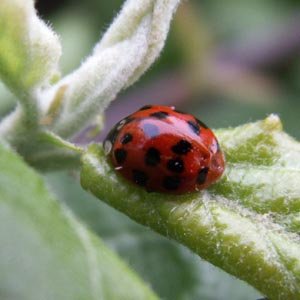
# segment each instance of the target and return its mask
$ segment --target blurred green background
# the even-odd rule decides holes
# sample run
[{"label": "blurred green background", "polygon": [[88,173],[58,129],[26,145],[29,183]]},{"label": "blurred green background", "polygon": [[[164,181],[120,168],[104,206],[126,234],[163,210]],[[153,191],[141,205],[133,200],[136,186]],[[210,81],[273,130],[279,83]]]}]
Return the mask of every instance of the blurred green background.
[{"label": "blurred green background", "polygon": [[[106,120],[106,129],[118,120],[146,103],[169,104],[176,105],[179,109],[191,112],[213,128],[233,126],[263,118],[270,113],[279,114],[287,132],[295,137],[300,138],[298,127],[300,112],[300,2],[291,0],[241,1],[191,0],[183,3],[176,14],[166,46],[160,58],[150,70],[134,85],[120,94],[108,110]],[[59,172],[45,175],[50,188],[70,207],[79,218],[103,238],[105,242],[135,269],[163,299],[193,299],[214,300],[257,299],[261,295],[252,288],[203,261],[183,247],[156,234],[145,228],[138,225],[86,193],[79,187],[76,175]],[[124,1],[118,0],[103,1],[95,0],[78,1],[66,0],[57,1],[37,0],[37,8],[40,14],[60,35],[64,51],[61,62],[62,72],[66,74],[76,68],[89,53],[120,8]],[[13,97],[0,84],[0,93],[2,100],[0,109],[3,114],[11,110],[14,102]]]}]

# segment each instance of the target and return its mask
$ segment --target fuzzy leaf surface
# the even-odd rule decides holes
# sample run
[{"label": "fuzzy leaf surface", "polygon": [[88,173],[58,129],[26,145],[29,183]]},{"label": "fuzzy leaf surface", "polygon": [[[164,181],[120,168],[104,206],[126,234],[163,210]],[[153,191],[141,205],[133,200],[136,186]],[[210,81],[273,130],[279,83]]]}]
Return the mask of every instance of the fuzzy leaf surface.
[{"label": "fuzzy leaf surface", "polygon": [[0,77],[11,90],[18,95],[21,99],[35,88],[51,80],[53,76],[58,75],[58,63],[61,53],[61,47],[57,36],[36,14],[33,0],[0,0]]},{"label": "fuzzy leaf surface", "polygon": [[201,259],[185,247],[174,241],[170,240],[143,226],[138,224],[106,203],[97,199],[82,189],[76,180],[65,172],[51,172],[46,178],[48,183],[59,199],[65,202],[76,216],[91,228],[135,270],[145,281],[150,283],[157,294],[164,300],[219,300],[223,299],[238,300],[253,300],[261,298],[261,294],[245,283],[233,277]]},{"label": "fuzzy leaf surface", "polygon": [[43,110],[47,111],[59,94],[62,99],[62,104],[59,113],[49,128],[61,136],[66,137],[71,136],[94,118],[97,114],[101,114],[121,90],[134,82],[146,71],[159,55],[164,45],[173,14],[180,0],[126,0],[120,12],[102,38],[96,45],[92,53],[77,70],[63,78],[43,95],[44,99]]},{"label": "fuzzy leaf surface", "polygon": [[[226,172],[220,181],[206,190],[196,193],[179,196],[166,195],[155,193],[148,194],[145,190],[134,187],[118,176],[107,161],[101,145],[91,145],[83,158],[83,165],[81,177],[82,186],[107,203],[139,222],[166,236],[181,242],[202,257],[231,274],[249,283],[271,299],[300,299],[300,241],[297,229],[297,215],[300,209],[300,144],[282,131],[282,127],[278,116],[272,115],[265,120],[233,128],[217,130],[216,133],[227,160]],[[291,214],[296,217],[287,222]]]}]

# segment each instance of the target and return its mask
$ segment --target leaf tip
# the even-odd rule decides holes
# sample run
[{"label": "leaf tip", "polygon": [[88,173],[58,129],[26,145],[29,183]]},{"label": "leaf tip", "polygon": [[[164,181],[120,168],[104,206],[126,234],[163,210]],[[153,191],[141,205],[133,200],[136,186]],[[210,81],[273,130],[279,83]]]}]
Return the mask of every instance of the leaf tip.
[{"label": "leaf tip", "polygon": [[282,123],[278,115],[276,114],[270,114],[263,122],[263,126],[265,130],[272,131],[281,131],[283,128]]}]

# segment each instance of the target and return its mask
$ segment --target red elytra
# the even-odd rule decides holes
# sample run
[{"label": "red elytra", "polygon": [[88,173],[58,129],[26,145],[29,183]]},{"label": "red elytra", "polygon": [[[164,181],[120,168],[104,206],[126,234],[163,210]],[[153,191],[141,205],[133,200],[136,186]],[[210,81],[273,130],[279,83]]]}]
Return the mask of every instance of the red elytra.
[{"label": "red elytra", "polygon": [[219,179],[224,172],[225,164],[224,157],[214,133],[203,123],[192,115],[177,111],[172,107],[153,105],[148,105],[118,122],[109,133],[104,142],[104,148],[117,172],[130,181],[144,188],[148,191],[178,194],[182,194],[201,190],[206,188]]}]

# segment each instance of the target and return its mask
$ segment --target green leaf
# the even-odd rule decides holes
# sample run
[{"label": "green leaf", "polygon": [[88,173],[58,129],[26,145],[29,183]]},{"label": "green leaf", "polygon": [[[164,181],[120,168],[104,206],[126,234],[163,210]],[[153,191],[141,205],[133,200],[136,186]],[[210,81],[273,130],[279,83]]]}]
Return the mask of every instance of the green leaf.
[{"label": "green leaf", "polygon": [[179,196],[166,195],[154,193],[149,194],[143,190],[132,186],[119,177],[107,161],[101,145],[92,145],[84,156],[81,178],[82,186],[98,197],[129,216],[138,222],[147,226],[164,235],[179,241],[207,260],[231,274],[251,284],[271,299],[298,299],[300,295],[300,246],[299,237],[292,229],[279,219],[292,213],[298,213],[300,209],[300,189],[299,185],[300,175],[300,144],[282,131],[278,116],[271,115],[265,120],[230,129],[216,131],[227,160],[226,172],[220,181],[209,189],[196,193]]},{"label": "green leaf", "polygon": [[22,98],[34,88],[50,80],[53,76],[57,76],[58,62],[61,52],[60,44],[57,36],[47,27],[45,23],[38,18],[35,12],[33,0],[0,0],[0,77],[11,89],[15,93]]},{"label": "green leaf", "polygon": [[15,154],[0,144],[0,238],[1,242],[0,253],[0,298],[4,300],[27,299],[113,299],[158,299],[148,288],[131,270],[106,248],[100,240],[75,219],[71,212],[64,206],[58,203],[48,192],[42,179],[32,170]]},{"label": "green leaf", "polygon": [[62,88],[64,89],[61,113],[53,122],[49,128],[62,137],[71,137],[79,130],[94,118],[97,114],[101,114],[121,90],[132,84],[146,71],[159,55],[164,45],[170,25],[171,20],[180,0],[146,0],[136,1],[126,0],[120,12],[101,39],[95,46],[92,53],[82,64],[78,69],[64,77],[55,85],[43,94],[44,103],[48,104],[53,102]]},{"label": "green leaf", "polygon": [[133,221],[126,216],[87,193],[78,185],[77,181],[65,172],[51,172],[46,178],[52,189],[56,193],[58,198],[64,201],[72,210],[77,217],[82,220],[125,260],[129,262],[131,267],[141,275],[143,279],[150,283],[157,294],[164,300],[214,300],[219,299],[242,300],[254,300],[260,298],[260,294],[248,285],[203,261],[186,248],[175,242],[167,239]]}]

